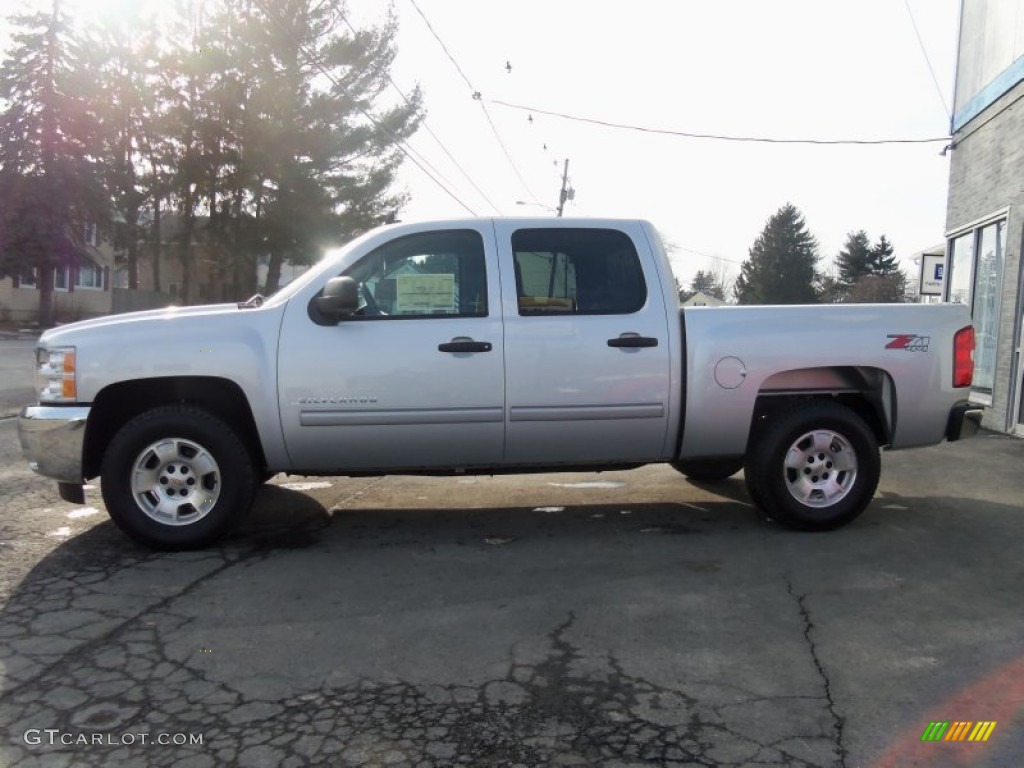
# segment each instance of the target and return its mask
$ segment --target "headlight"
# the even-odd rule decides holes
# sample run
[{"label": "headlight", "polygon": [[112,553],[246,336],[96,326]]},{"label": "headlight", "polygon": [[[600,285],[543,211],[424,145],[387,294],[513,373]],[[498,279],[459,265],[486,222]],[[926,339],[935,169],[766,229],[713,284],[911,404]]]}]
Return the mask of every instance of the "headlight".
[{"label": "headlight", "polygon": [[77,397],[76,358],[74,347],[57,347],[49,349],[37,348],[36,353],[35,386],[40,403],[49,402],[75,402]]}]

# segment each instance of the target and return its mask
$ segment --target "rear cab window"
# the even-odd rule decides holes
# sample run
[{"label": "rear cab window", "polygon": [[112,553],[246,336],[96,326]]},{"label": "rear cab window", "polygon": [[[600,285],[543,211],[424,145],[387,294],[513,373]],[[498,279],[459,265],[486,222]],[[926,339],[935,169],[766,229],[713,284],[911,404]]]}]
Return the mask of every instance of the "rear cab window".
[{"label": "rear cab window", "polygon": [[515,230],[511,239],[514,263],[519,316],[633,314],[644,307],[647,297],[647,290],[638,253],[630,237],[620,230],[572,228]]}]

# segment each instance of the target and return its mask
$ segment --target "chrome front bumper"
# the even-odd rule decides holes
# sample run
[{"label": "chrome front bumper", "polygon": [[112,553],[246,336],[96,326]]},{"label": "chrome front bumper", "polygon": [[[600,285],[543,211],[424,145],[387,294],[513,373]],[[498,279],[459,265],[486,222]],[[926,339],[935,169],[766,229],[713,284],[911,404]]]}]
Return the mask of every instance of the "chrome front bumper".
[{"label": "chrome front bumper", "polygon": [[29,406],[22,410],[18,418],[18,432],[23,454],[31,469],[40,474],[54,479],[63,484],[81,484],[83,480],[82,469],[83,446],[86,422],[90,411],[90,407],[74,406],[61,407],[53,406]]}]

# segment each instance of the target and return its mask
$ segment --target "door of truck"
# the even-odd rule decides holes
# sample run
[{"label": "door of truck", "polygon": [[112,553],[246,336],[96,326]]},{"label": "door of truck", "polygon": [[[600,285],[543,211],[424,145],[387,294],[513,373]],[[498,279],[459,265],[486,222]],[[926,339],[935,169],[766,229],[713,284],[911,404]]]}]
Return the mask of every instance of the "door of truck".
[{"label": "door of truck", "polygon": [[363,305],[358,314],[334,324],[319,324],[307,301],[291,300],[286,310],[279,345],[279,404],[288,452],[296,468],[321,471],[418,469],[493,466],[502,461],[504,434],[504,396],[503,341],[497,261],[492,222],[484,221],[453,228],[427,226],[368,248],[344,273],[357,281]]},{"label": "door of truck", "polygon": [[591,223],[560,222],[558,227],[497,220],[494,225],[499,249],[505,322],[506,393],[508,414],[505,461],[510,464],[593,464],[655,460],[662,456],[668,422],[670,374],[670,351],[666,312],[652,255],[639,224],[618,224],[604,228]]}]

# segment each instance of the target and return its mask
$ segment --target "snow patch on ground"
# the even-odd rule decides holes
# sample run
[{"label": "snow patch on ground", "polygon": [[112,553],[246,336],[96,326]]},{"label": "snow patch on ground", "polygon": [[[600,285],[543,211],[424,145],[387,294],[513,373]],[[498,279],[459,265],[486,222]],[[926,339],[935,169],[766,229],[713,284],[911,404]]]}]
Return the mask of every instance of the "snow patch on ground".
[{"label": "snow patch on ground", "polygon": [[315,481],[313,482],[299,482],[280,484],[279,487],[289,490],[298,491],[303,491],[326,488],[332,487],[333,483],[322,481]]},{"label": "snow patch on ground", "polygon": [[586,481],[588,482],[565,483],[549,483],[549,485],[559,487],[579,489],[610,489],[623,487],[626,483],[614,481]]},{"label": "snow patch on ground", "polygon": [[65,515],[70,519],[84,518],[92,515],[99,514],[99,510],[92,507],[80,507],[82,508],[73,509]]}]

